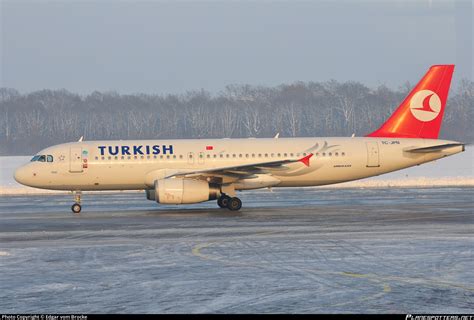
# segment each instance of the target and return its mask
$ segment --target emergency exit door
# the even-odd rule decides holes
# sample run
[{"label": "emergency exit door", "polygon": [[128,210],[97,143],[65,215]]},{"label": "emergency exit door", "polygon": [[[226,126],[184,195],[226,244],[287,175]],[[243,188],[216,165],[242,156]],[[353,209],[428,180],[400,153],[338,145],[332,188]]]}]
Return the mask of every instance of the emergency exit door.
[{"label": "emergency exit door", "polygon": [[375,140],[374,142],[368,142],[366,143],[367,151],[367,167],[378,167],[380,166],[379,153],[379,149],[378,144]]},{"label": "emergency exit door", "polygon": [[188,155],[188,164],[192,164],[190,165],[194,164],[194,154],[193,152],[189,152]]},{"label": "emergency exit door", "polygon": [[69,171],[72,173],[79,173],[83,172],[82,157],[82,148],[80,147],[71,147],[70,150],[70,158],[69,156],[70,162],[70,167]]}]

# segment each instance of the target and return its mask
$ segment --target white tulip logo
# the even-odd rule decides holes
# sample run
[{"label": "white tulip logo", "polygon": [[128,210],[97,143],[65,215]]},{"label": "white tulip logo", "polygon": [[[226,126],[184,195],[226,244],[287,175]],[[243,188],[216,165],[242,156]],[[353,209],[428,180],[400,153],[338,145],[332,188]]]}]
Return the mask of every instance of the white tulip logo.
[{"label": "white tulip logo", "polygon": [[441,109],[441,101],[438,95],[434,92],[430,90],[421,90],[416,93],[412,96],[410,103],[410,108],[411,112],[415,118],[423,122],[433,121],[438,115]]}]

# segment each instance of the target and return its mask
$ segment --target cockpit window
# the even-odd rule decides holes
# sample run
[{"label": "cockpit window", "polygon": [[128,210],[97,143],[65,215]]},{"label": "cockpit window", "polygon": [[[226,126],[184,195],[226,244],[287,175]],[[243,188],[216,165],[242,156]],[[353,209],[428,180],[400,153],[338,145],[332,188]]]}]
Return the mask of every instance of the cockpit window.
[{"label": "cockpit window", "polygon": [[35,155],[31,160],[31,162],[37,161],[42,162],[53,162],[53,156],[51,155]]}]

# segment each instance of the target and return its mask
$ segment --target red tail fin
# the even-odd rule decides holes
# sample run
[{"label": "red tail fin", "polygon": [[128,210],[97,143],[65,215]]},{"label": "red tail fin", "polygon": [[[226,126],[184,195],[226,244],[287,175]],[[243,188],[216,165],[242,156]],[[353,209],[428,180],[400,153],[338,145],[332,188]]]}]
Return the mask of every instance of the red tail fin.
[{"label": "red tail fin", "polygon": [[422,79],[410,93],[387,121],[377,130],[366,136],[371,137],[389,137],[412,138],[429,138],[434,139],[438,138],[452,76],[454,69],[454,65],[434,65],[428,71]]}]

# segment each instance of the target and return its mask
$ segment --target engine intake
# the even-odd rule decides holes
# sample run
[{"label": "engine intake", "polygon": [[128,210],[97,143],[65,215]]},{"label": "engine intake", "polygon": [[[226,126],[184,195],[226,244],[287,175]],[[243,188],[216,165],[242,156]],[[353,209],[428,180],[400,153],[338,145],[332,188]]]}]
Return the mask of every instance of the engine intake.
[{"label": "engine intake", "polygon": [[217,199],[220,195],[220,189],[218,185],[208,183],[208,182],[200,180],[185,179],[179,178],[170,178],[166,179],[160,179],[155,181],[155,186],[154,190],[156,202],[164,204],[186,204],[197,203]]}]

